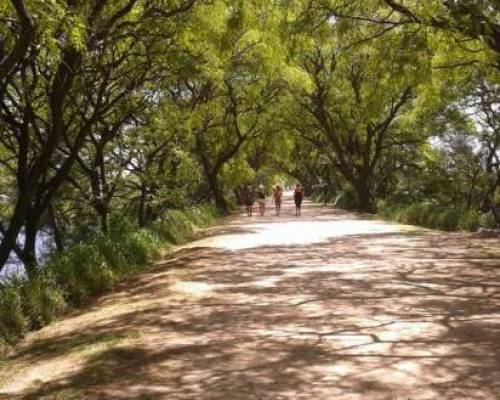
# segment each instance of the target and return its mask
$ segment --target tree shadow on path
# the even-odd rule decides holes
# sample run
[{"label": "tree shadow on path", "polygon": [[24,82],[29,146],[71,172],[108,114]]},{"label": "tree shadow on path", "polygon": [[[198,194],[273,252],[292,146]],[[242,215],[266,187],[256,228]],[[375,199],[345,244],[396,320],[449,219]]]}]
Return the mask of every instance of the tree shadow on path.
[{"label": "tree shadow on path", "polygon": [[[127,281],[115,292],[104,297],[89,311],[44,329],[34,340],[28,341],[13,354],[10,361],[25,366],[11,378],[26,382],[8,393],[21,399],[321,399],[500,399],[500,259],[497,239],[457,233],[376,231],[342,234],[336,231],[350,216],[344,213],[327,214],[327,209],[312,208],[304,211],[304,220],[314,228],[314,221],[331,222],[332,236],[290,245],[262,245],[246,248],[226,248],[222,245],[208,246],[203,241],[180,251],[150,272]],[[276,229],[271,225],[296,221],[290,217],[278,220],[267,217],[261,221],[255,220],[247,231],[245,218],[237,218],[218,232],[223,235],[258,235],[261,229]],[[37,380],[33,379],[34,371],[58,363],[64,365]],[[369,229],[381,227],[379,222],[365,221]],[[307,239],[309,232],[299,232]]]}]

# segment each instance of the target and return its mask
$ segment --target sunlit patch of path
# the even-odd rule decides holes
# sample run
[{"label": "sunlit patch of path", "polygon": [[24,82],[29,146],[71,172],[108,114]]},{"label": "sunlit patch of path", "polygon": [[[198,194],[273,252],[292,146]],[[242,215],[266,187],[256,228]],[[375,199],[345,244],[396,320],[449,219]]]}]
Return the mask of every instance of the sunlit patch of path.
[{"label": "sunlit patch of path", "polygon": [[369,234],[398,232],[400,230],[396,226],[384,223],[380,221],[364,221],[347,219],[340,221],[291,221],[270,223],[266,222],[258,223],[252,223],[245,225],[250,232],[230,235],[220,235],[213,239],[206,239],[192,244],[189,246],[204,246],[213,247],[231,250],[236,250],[256,248],[264,246],[277,246],[304,245],[327,242],[329,239],[349,235]]},{"label": "sunlit patch of path", "polygon": [[500,399],[500,249],[498,237],[460,233],[443,233],[386,223],[306,202],[302,217],[295,217],[289,198],[279,218],[269,213],[265,217],[240,215],[230,218],[225,225],[206,230],[200,239],[180,248],[170,259],[161,261],[154,270],[123,283],[115,292],[100,299],[95,306],[29,336],[9,359],[10,366],[1,370],[2,393],[8,398],[31,399],[334,399],[344,400],[387,399]]}]

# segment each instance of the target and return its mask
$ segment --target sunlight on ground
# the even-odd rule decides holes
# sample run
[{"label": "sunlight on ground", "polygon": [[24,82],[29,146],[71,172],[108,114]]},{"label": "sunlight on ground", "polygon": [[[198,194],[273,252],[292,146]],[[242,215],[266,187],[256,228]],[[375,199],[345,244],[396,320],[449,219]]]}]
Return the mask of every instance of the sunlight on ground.
[{"label": "sunlight on ground", "polygon": [[500,399],[496,381],[490,375],[498,370],[498,260],[484,250],[489,244],[497,250],[496,242],[437,232],[422,233],[420,228],[397,225],[375,220],[363,220],[339,211],[310,206],[306,208],[302,217],[295,218],[289,210],[280,217],[232,216],[224,226],[207,230],[206,238],[180,247],[181,251],[158,263],[153,271],[142,274],[100,299],[96,306],[32,334],[9,368],[9,376],[0,377],[0,399],[27,392],[32,398],[57,399],[121,399],[144,398],[167,399],[290,398],[359,400],[416,399]]},{"label": "sunlight on ground", "polygon": [[213,284],[209,284],[202,282],[180,281],[175,283],[172,287],[173,291],[182,293],[191,296],[202,297],[210,295],[213,292],[214,286]]},{"label": "sunlight on ground", "polygon": [[306,245],[325,242],[332,238],[355,235],[362,235],[399,232],[398,226],[389,224],[379,221],[371,221],[351,220],[333,221],[291,221],[271,223],[258,223],[245,225],[249,232],[236,234],[218,236],[214,238],[198,241],[191,246],[210,247],[215,247],[230,250],[237,250],[254,248],[266,246],[281,246]]}]

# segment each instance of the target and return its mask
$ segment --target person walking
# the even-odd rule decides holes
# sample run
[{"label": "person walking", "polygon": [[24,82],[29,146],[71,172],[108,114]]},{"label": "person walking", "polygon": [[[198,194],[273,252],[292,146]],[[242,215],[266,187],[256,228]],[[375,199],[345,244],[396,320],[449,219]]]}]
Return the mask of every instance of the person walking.
[{"label": "person walking", "polygon": [[303,190],[300,183],[298,183],[295,188],[294,193],[294,200],[296,208],[296,216],[300,216],[301,214],[301,206],[303,199]]},{"label": "person walking", "polygon": [[246,207],[247,215],[247,216],[251,217],[252,215],[254,200],[254,192],[253,188],[250,185],[245,188],[244,195],[244,199]]},{"label": "person walking", "polygon": [[280,186],[281,185],[276,185],[276,186],[273,190],[273,200],[275,207],[276,215],[279,216],[281,211],[281,207],[282,197],[283,192]]},{"label": "person walking", "polygon": [[258,199],[260,215],[264,217],[266,205],[266,196],[264,188],[265,187],[261,184],[257,193],[257,199]]}]

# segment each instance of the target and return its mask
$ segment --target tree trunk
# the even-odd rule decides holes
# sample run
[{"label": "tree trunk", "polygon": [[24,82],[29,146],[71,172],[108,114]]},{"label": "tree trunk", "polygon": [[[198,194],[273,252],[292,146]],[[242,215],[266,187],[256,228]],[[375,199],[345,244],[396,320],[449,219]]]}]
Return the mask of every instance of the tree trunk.
[{"label": "tree trunk", "polygon": [[57,251],[60,252],[64,251],[65,248],[64,243],[63,235],[59,226],[53,206],[51,205],[49,209],[49,213],[50,221],[52,228],[54,236],[54,243],[55,241]]},{"label": "tree trunk", "polygon": [[242,185],[239,186],[233,189],[234,194],[237,200],[237,204],[240,205],[244,205],[244,186]]},{"label": "tree trunk", "polygon": [[141,187],[141,192],[139,204],[138,215],[138,223],[141,228],[145,226],[146,224],[146,213],[147,193],[146,188],[144,184],[142,184]]},{"label": "tree trunk", "polygon": [[102,233],[107,234],[109,229],[108,228],[108,212],[107,208],[108,207],[102,206],[99,211],[100,221],[101,229]]},{"label": "tree trunk", "polygon": [[36,239],[38,231],[37,217],[32,217],[27,220],[25,227],[25,239],[23,251],[24,254],[23,259],[24,266],[29,279],[31,279],[35,277],[38,271],[38,268],[36,254]]},{"label": "tree trunk", "polygon": [[31,187],[24,193],[21,192],[17,200],[15,209],[8,226],[2,238],[2,241],[0,245],[0,271],[3,269],[16,243],[19,234],[24,222],[29,206],[29,198],[31,194]]},{"label": "tree trunk", "polygon": [[208,174],[208,181],[210,188],[212,192],[216,207],[223,213],[227,213],[229,209],[229,206],[224,196],[222,188],[220,186],[217,174],[218,173]]},{"label": "tree trunk", "polygon": [[20,224],[17,220],[11,220],[8,228],[5,232],[2,237],[2,241],[0,245],[0,272],[7,262],[12,251],[16,243],[19,232],[22,225],[22,221]]},{"label": "tree trunk", "polygon": [[374,210],[373,200],[368,182],[365,180],[360,180],[355,186],[359,204],[359,210],[363,212],[367,212],[372,213]]}]

